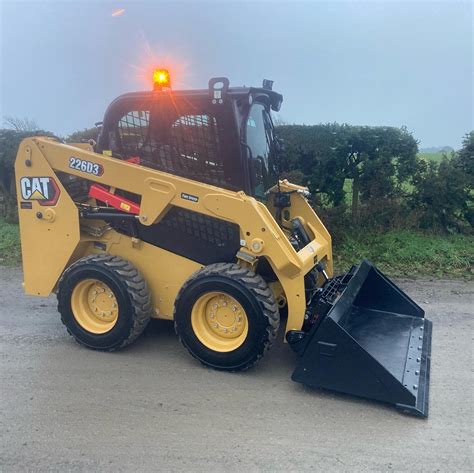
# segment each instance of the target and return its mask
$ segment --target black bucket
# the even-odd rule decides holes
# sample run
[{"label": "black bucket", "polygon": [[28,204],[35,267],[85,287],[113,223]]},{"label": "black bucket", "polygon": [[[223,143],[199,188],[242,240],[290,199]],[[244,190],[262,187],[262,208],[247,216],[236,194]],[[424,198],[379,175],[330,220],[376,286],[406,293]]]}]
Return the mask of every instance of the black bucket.
[{"label": "black bucket", "polygon": [[295,346],[300,358],[291,379],[311,387],[324,388],[393,404],[404,412],[423,417],[428,416],[428,405],[432,323],[424,317],[424,311],[392,282],[365,259],[352,274],[343,291],[325,316],[321,318]]}]

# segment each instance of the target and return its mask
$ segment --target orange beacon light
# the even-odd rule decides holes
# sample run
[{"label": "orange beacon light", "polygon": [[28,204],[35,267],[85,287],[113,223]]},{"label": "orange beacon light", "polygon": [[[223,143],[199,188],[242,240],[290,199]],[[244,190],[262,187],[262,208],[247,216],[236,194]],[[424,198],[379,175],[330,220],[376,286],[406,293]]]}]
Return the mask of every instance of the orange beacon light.
[{"label": "orange beacon light", "polygon": [[170,76],[168,70],[164,69],[155,69],[153,73],[153,82],[154,90],[161,90],[164,88],[170,88]]}]

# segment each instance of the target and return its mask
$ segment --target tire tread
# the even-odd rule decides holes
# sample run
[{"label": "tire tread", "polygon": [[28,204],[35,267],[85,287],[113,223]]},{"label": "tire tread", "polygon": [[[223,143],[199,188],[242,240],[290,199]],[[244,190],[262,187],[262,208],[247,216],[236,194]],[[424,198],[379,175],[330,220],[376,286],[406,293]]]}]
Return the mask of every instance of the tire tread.
[{"label": "tire tread", "polygon": [[[132,328],[126,338],[119,344],[115,346],[107,348],[93,348],[97,350],[110,352],[117,351],[133,343],[142,333],[151,319],[152,307],[151,297],[149,289],[145,279],[131,263],[117,256],[106,254],[92,254],[78,260],[66,269],[61,277],[58,288],[66,277],[67,278],[70,271],[84,265],[92,265],[101,266],[114,273],[125,283],[132,307],[134,315]],[[68,332],[79,344],[92,348],[81,341],[70,331],[64,319],[59,301],[59,292],[58,295],[58,310],[61,315],[61,321],[65,325]]]},{"label": "tire tread", "polygon": [[268,323],[265,340],[259,350],[251,360],[243,366],[237,369],[217,368],[219,369],[232,372],[239,371],[244,371],[256,365],[273,344],[276,339],[280,322],[280,318],[278,306],[274,296],[268,285],[262,277],[251,270],[234,263],[218,263],[207,266],[193,274],[185,283],[180,290],[176,299],[174,317],[174,324],[175,330],[181,343],[195,359],[201,362],[205,366],[209,366],[197,357],[189,348],[179,333],[176,321],[176,312],[177,302],[191,284],[202,278],[214,275],[227,277],[246,286],[253,294],[257,300]]}]

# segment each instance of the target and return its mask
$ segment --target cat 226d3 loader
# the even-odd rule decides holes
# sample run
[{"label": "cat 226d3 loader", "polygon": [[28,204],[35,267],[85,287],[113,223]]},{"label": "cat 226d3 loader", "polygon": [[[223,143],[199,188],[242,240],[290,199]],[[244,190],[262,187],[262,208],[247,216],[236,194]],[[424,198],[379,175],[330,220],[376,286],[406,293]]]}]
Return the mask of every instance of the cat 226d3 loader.
[{"label": "cat 226d3 loader", "polygon": [[126,347],[142,333],[151,317],[173,320],[177,334],[189,353],[203,364],[219,370],[238,371],[254,366],[276,339],[282,314],[286,314],[285,340],[298,356],[292,379],[311,387],[325,388],[390,403],[405,412],[427,417],[432,327],[421,308],[366,259],[343,275],[334,277],[330,235],[310,205],[308,189],[278,178],[278,167],[282,146],[275,133],[270,111],[279,111],[283,97],[272,89],[272,81],[264,81],[262,87],[229,87],[228,78],[212,78],[206,90],[172,90],[166,69],[154,73],[155,83],[153,90],[122,95],[111,103],[105,114],[97,143],[67,144],[52,137],[34,137],[22,141],[15,163],[25,292],[43,297],[57,292],[59,313],[70,334],[81,344],[92,349],[111,351]]}]

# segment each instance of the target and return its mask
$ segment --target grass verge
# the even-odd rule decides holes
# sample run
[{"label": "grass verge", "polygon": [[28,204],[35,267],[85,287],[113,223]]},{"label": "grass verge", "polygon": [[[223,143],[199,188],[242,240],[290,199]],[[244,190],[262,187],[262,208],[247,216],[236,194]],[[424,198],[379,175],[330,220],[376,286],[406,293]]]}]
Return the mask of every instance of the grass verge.
[{"label": "grass verge", "polygon": [[[335,271],[340,273],[348,270],[352,264],[356,264],[364,258],[368,258],[389,276],[414,276],[461,277],[474,279],[474,240],[473,236],[459,235],[442,236],[436,235],[422,234],[406,231],[391,231],[384,234],[360,234],[346,235],[344,241],[335,246],[334,251]],[[0,219],[0,265],[19,265],[21,261],[21,256],[18,225],[10,224]]]},{"label": "grass verge", "polygon": [[383,234],[365,234],[347,235],[343,241],[333,249],[336,272],[344,272],[353,264],[359,262],[362,258],[367,258],[389,276],[411,276],[462,277],[470,279],[474,279],[474,237],[466,235],[451,235],[447,236],[424,234],[407,231],[391,231]]},{"label": "grass verge", "polygon": [[21,254],[18,225],[6,223],[5,221],[0,219],[0,265],[18,265],[21,261]]}]

